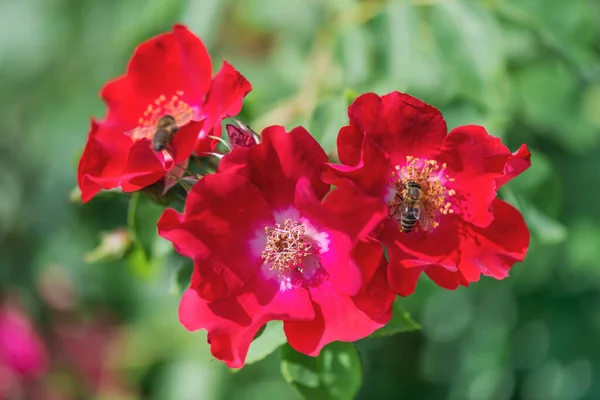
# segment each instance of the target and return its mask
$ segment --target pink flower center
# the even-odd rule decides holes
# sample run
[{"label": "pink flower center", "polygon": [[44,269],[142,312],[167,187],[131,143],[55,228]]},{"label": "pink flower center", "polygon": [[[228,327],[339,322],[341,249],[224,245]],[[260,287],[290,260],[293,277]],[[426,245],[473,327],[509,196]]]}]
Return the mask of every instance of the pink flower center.
[{"label": "pink flower center", "polygon": [[454,181],[446,172],[446,164],[440,164],[435,160],[407,156],[405,166],[396,165],[391,173],[390,188],[388,195],[388,205],[391,218],[398,222],[400,229],[406,233],[414,229],[429,232],[439,226],[438,215],[455,213],[448,199],[455,194],[454,190],[447,187],[448,183]]},{"label": "pink flower center", "polygon": [[306,232],[305,227],[298,222],[288,218],[284,221],[284,225],[277,223],[274,228],[265,227],[265,232],[267,235],[265,248],[262,254],[263,261],[268,265],[270,270],[275,270],[279,273],[286,273],[296,270],[302,274],[305,258],[314,253],[313,252],[312,246],[305,236]]},{"label": "pink flower center", "polygon": [[157,126],[163,117],[168,115],[173,117],[176,126],[180,127],[186,124],[192,120],[195,114],[195,110],[187,103],[180,98],[184,95],[184,91],[176,91],[176,94],[169,98],[164,95],[160,95],[153,103],[149,104],[143,114],[138,120],[138,127],[124,133],[130,137],[134,142],[143,138],[147,138],[152,140],[157,130]]}]

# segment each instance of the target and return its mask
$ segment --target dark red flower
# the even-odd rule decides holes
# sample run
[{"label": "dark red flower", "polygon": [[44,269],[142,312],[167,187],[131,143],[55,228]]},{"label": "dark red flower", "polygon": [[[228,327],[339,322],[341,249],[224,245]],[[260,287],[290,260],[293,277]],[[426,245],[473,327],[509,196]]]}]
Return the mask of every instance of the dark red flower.
[{"label": "dark red flower", "polygon": [[[250,83],[228,63],[224,62],[221,69],[213,79],[211,59],[201,40],[182,25],[174,25],[173,32],[163,34],[148,40],[137,47],[129,64],[126,74],[106,84],[100,93],[108,108],[107,116],[102,121],[92,120],[88,140],[80,161],[78,171],[78,183],[82,193],[82,201],[87,202],[101,190],[120,187],[126,192],[138,190],[160,180],[187,160],[194,150],[202,152],[210,149],[211,141],[206,135],[221,135],[220,121],[228,114],[234,115],[240,112],[243,98],[251,89]],[[155,151],[152,143],[157,122],[166,115],[174,116],[176,124],[179,128],[165,150]]]},{"label": "dark red flower", "polygon": [[172,241],[179,252],[195,261],[191,285],[182,298],[179,311],[180,321],[189,330],[207,329],[212,354],[230,367],[243,367],[249,346],[259,329],[270,320],[283,320],[285,333],[291,346],[304,354],[317,355],[325,344],[335,341],[353,341],[368,335],[385,324],[391,316],[391,306],[394,296],[385,279],[385,260],[380,243],[362,240],[385,216],[385,207],[376,199],[370,199],[351,185],[328,194],[330,187],[322,182],[319,175],[328,156],[304,128],[297,128],[288,133],[281,127],[271,127],[262,132],[262,142],[251,147],[237,148],[223,158],[216,174],[203,177],[193,188],[188,196],[184,215],[167,208],[158,224],[159,234]]},{"label": "dark red flower", "polygon": [[[370,195],[378,198],[388,206],[388,217],[377,231],[377,236],[388,249],[390,260],[388,275],[391,284],[398,294],[406,296],[414,291],[418,277],[422,271],[441,286],[451,289],[477,281],[481,274],[499,279],[506,277],[510,268],[515,262],[523,260],[529,245],[529,232],[519,212],[508,204],[496,198],[497,189],[530,166],[530,154],[525,144],[514,154],[496,138],[490,135],[481,126],[461,126],[447,133],[446,123],[438,110],[406,94],[394,92],[382,97],[372,93],[361,95],[349,108],[350,125],[341,129],[338,138],[338,155],[343,165],[328,164],[324,170],[324,181],[340,186],[353,182]],[[418,183],[423,202],[403,203],[419,193],[408,186]],[[412,230],[403,231],[402,218],[406,229],[416,220],[413,208],[419,209],[418,221]]]}]

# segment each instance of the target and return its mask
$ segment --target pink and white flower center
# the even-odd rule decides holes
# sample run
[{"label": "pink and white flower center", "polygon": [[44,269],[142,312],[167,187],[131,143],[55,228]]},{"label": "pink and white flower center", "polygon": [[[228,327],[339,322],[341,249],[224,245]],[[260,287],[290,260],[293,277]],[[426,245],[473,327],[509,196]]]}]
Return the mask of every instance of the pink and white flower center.
[{"label": "pink and white flower center", "polygon": [[329,235],[316,227],[306,218],[302,217],[296,209],[291,208],[274,214],[275,223],[264,227],[262,231],[257,233],[251,245],[252,249],[258,250],[263,263],[263,273],[267,277],[279,280],[281,290],[287,290],[299,285],[309,285],[318,281],[323,271],[320,258],[323,253],[329,250]]},{"label": "pink and white flower center", "polygon": [[305,227],[297,221],[293,221],[289,218],[285,220],[283,227],[279,222],[275,227],[265,227],[265,232],[267,236],[265,249],[262,253],[262,258],[271,270],[276,270],[282,273],[286,273],[293,269],[303,272],[304,259],[313,253],[312,244],[305,236],[306,232]]},{"label": "pink and white flower center", "polygon": [[[420,208],[421,212],[419,219],[418,229],[425,231],[431,231],[439,226],[438,215],[451,214],[455,212],[449,199],[455,195],[455,190],[448,187],[454,180],[446,172],[447,166],[444,162],[441,166],[436,160],[407,156],[405,165],[395,165],[391,173],[390,184],[386,198],[390,213],[390,218],[395,219],[400,226],[402,211],[407,205]],[[407,202],[409,182],[417,183],[420,188],[420,199],[417,204]]]}]

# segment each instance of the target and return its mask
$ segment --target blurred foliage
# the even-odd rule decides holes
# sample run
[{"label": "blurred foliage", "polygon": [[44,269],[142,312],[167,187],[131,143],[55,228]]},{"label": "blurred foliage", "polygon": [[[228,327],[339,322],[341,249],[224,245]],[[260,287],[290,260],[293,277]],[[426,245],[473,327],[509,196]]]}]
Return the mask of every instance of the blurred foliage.
[{"label": "blurred foliage", "polygon": [[[294,396],[279,370],[281,356],[288,363],[286,379],[301,383],[311,379],[311,367],[277,352],[233,375],[209,354],[205,332],[189,333],[177,322],[178,296],[190,270],[154,233],[157,214],[143,199],[136,210],[127,209],[129,196],[105,193],[85,206],[70,201],[78,157],[86,140],[90,114],[102,118],[105,109],[97,94],[106,81],[122,73],[135,45],[151,36],[169,30],[174,22],[185,22],[209,46],[215,69],[226,59],[254,84],[240,117],[257,129],[273,124],[306,125],[335,158],[335,134],[347,120],[346,107],[356,94],[372,91],[382,94],[395,90],[407,91],[442,110],[450,129],[463,124],[481,124],[515,150],[523,142],[533,149],[533,169],[504,187],[500,194],[523,212],[532,232],[530,253],[505,282],[486,279],[468,288],[447,292],[422,279],[415,295],[401,301],[423,330],[359,341],[358,350],[364,370],[360,391],[330,375],[316,377],[318,384],[348,399],[358,390],[358,399],[539,400],[600,399],[600,206],[600,3],[596,0],[166,0],[3,0],[0,4],[0,130],[0,291],[17,294],[42,331],[53,357],[53,371],[41,381],[47,393],[63,394],[63,398],[176,399],[279,399]],[[101,244],[100,232],[114,232],[128,224],[136,226],[125,259],[99,258],[89,265],[84,257]],[[95,386],[85,379],[95,371],[81,366],[92,364],[104,371]],[[337,346],[326,362],[338,363]],[[77,347],[81,336],[87,346]],[[352,365],[359,356],[349,355]]]}]

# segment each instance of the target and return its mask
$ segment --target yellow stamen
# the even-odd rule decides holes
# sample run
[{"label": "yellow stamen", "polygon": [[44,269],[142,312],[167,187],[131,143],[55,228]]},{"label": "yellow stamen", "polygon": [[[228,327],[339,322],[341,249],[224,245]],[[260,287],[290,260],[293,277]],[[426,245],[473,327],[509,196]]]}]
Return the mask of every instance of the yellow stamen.
[{"label": "yellow stamen", "polygon": [[135,141],[144,138],[152,138],[155,132],[155,127],[158,121],[165,115],[170,115],[174,117],[178,126],[182,126],[188,123],[194,117],[194,110],[190,105],[181,99],[184,93],[183,91],[176,91],[176,95],[173,95],[167,103],[167,96],[162,94],[152,103],[148,104],[147,109],[143,112],[143,116],[138,119],[138,126],[132,130],[125,133]]},{"label": "yellow stamen", "polygon": [[[397,165],[393,167],[391,184],[395,192],[393,198],[387,203],[393,215],[397,215],[401,210],[403,199],[406,199],[408,182],[415,182],[419,184],[421,188],[422,194],[421,200],[423,204],[422,211],[427,215],[421,215],[420,222],[418,226],[421,230],[430,231],[439,226],[438,215],[443,214],[443,215],[455,213],[451,203],[447,200],[456,194],[455,190],[446,188],[447,183],[455,181],[444,173],[447,167],[446,163],[439,164],[436,160],[425,159],[409,156],[406,157],[407,163],[403,166]],[[423,221],[430,221],[425,227]]]},{"label": "yellow stamen", "polygon": [[303,272],[303,265],[304,259],[312,253],[312,247],[309,241],[305,237],[305,228],[299,223],[290,219],[285,219],[283,227],[278,223],[274,228],[264,227],[267,234],[267,242],[262,255],[263,260],[268,264],[271,270],[276,270],[281,273],[284,273],[294,269]]}]

